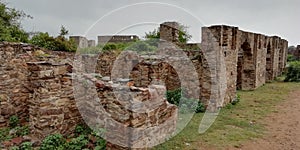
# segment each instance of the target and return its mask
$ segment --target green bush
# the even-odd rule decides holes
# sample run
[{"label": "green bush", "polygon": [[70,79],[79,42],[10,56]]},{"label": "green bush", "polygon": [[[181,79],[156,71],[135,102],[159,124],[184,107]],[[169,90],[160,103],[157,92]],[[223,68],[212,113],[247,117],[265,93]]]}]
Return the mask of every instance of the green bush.
[{"label": "green bush", "polygon": [[287,61],[290,62],[296,61],[297,59],[294,55],[288,54],[288,56]]},{"label": "green bush", "polygon": [[116,50],[117,49],[117,45],[113,43],[106,43],[108,44],[104,45],[102,49],[105,50]]},{"label": "green bush", "polygon": [[16,131],[16,135],[18,136],[22,136],[27,135],[30,133],[29,127],[28,126],[24,126],[20,127],[19,126],[15,127]]},{"label": "green bush", "polygon": [[75,138],[74,138],[69,142],[66,144],[65,143],[64,149],[71,150],[82,150],[88,143],[88,139],[86,135],[80,135],[79,137]]},{"label": "green bush", "polygon": [[10,132],[10,128],[0,128],[0,143],[3,141],[10,140],[8,139],[14,138],[8,133]]},{"label": "green bush", "polygon": [[42,142],[40,149],[41,150],[52,150],[63,149],[64,145],[66,142],[65,138],[60,134],[51,134],[53,135],[48,135]]},{"label": "green bush", "polygon": [[294,62],[289,62],[287,71],[285,80],[283,81],[288,82],[300,82],[300,61],[292,61]]},{"label": "green bush", "polygon": [[204,104],[200,101],[197,99],[195,99],[185,98],[183,93],[184,93],[182,89],[181,90],[180,88],[175,90],[169,91],[166,92],[166,95],[168,102],[177,106],[180,106],[180,110],[178,110],[182,113],[186,113],[188,112],[195,111],[196,113],[200,113],[205,112],[206,109]]},{"label": "green bush", "polygon": [[30,142],[24,142],[24,144],[23,142],[19,148],[19,150],[33,150],[32,145],[32,143]]},{"label": "green bush", "polygon": [[30,41],[31,44],[51,50],[58,51],[76,51],[77,47],[75,44],[76,43],[72,40],[68,40],[62,36],[59,36],[55,38],[51,36],[46,32],[47,33],[40,33],[32,37],[32,38]]},{"label": "green bush", "polygon": [[88,126],[83,124],[80,124],[76,126],[74,132],[76,136],[83,135],[87,135],[91,133],[92,131]]},{"label": "green bush", "polygon": [[95,150],[105,150],[106,148],[106,140],[105,140],[101,138],[100,138],[96,140],[98,141],[97,142],[96,145]]},{"label": "green bush", "polygon": [[204,113],[206,110],[206,108],[204,104],[200,101],[199,101],[195,111],[197,113]]},{"label": "green bush", "polygon": [[237,94],[235,99],[230,103],[233,105],[237,105],[235,104],[239,103],[241,98],[239,94]]},{"label": "green bush", "polygon": [[175,90],[169,91],[166,92],[166,97],[168,102],[177,106],[179,106],[179,104],[181,97],[182,90],[180,88]]},{"label": "green bush", "polygon": [[19,42],[27,42],[29,37],[27,33],[23,30],[20,23],[21,19],[26,18],[30,18],[30,16],[25,14],[23,11],[15,10],[17,9],[7,7],[5,3],[1,1],[0,2],[0,41]]},{"label": "green bush", "polygon": [[18,126],[19,124],[19,120],[18,116],[14,115],[10,117],[9,120],[9,126],[12,128],[14,128]]}]

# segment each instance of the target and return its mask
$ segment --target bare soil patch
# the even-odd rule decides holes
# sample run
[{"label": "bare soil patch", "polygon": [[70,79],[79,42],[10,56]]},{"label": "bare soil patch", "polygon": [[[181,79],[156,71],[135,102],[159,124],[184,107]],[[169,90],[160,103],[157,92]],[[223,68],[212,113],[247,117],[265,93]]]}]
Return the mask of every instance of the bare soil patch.
[{"label": "bare soil patch", "polygon": [[254,140],[246,143],[237,148],[235,146],[227,149],[256,150],[299,150],[300,148],[300,90],[297,90],[292,93],[289,96],[285,101],[278,106],[276,106],[276,111],[267,116],[263,121],[267,129],[266,134],[263,138]]}]

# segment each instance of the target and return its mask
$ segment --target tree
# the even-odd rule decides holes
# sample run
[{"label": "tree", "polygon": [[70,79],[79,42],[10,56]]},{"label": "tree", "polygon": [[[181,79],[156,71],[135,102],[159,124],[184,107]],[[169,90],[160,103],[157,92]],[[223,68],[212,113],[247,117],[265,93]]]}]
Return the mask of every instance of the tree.
[{"label": "tree", "polygon": [[42,32],[38,34],[32,37],[32,38],[30,41],[31,44],[51,50],[60,51],[75,51],[77,50],[77,46],[75,45],[74,41],[66,39],[65,37],[61,36],[60,35],[55,38],[55,37],[50,36],[46,31],[46,33],[42,33]]},{"label": "tree", "polygon": [[62,25],[61,27],[59,36],[64,37],[67,35],[68,35],[69,31]]},{"label": "tree", "polygon": [[157,29],[152,30],[154,31],[150,31],[147,33],[145,33],[145,38],[148,39],[159,39],[160,37],[160,35],[159,28]]},{"label": "tree", "polygon": [[20,20],[24,18],[32,18],[31,16],[27,15],[22,11],[16,10],[17,9],[7,7],[6,4],[1,1],[0,2],[0,41],[4,41],[21,42],[27,42],[28,40],[28,34],[22,29]]},{"label": "tree", "polygon": [[285,82],[300,82],[300,61],[294,61],[289,63],[287,68],[288,68],[285,80]]},{"label": "tree", "polygon": [[192,37],[188,32],[188,27],[184,25],[180,24],[179,29],[179,42],[183,43],[187,43]]}]

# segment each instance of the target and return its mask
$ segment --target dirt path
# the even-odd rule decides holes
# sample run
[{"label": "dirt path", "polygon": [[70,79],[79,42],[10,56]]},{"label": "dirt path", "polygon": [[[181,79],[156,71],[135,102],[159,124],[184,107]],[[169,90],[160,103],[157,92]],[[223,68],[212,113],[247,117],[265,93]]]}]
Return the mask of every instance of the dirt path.
[{"label": "dirt path", "polygon": [[288,99],[279,106],[277,108],[278,113],[273,113],[268,116],[264,122],[267,126],[268,131],[266,135],[262,139],[258,139],[244,144],[239,148],[228,148],[236,150],[238,149],[243,150],[300,150],[300,89],[298,91],[291,93]]}]

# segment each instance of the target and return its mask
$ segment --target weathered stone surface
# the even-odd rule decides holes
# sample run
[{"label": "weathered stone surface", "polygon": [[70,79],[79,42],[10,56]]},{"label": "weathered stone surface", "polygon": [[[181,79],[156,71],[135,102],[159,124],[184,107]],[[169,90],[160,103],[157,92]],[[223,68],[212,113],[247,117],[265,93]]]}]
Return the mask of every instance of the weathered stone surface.
[{"label": "weathered stone surface", "polygon": [[[203,27],[202,30],[202,44],[201,42],[203,52],[209,57],[208,60],[216,60],[218,65],[211,68],[215,68],[219,78],[214,81],[218,82],[213,84],[221,85],[222,84],[221,80],[226,81],[227,85],[225,96],[225,104],[235,99],[236,88],[243,90],[253,90],[261,86],[266,83],[266,81],[274,80],[275,78],[283,73],[286,64],[287,56],[287,41],[277,37],[269,37],[264,35],[242,31],[235,27],[222,25],[220,26]],[[224,60],[226,69],[226,71],[222,71],[222,64],[218,64],[220,60]],[[207,74],[209,79],[211,77]],[[217,97],[212,99],[218,99]]]},{"label": "weathered stone surface", "polygon": [[[104,127],[111,133],[106,137],[112,140],[114,145],[108,143],[108,149],[120,148],[115,144],[128,143],[122,147],[138,147],[161,142],[175,130],[177,115],[177,107],[168,103],[164,97],[166,90],[172,90],[182,87],[188,87],[194,90],[186,91],[190,95],[198,95],[200,100],[206,105],[211,104],[209,109],[214,110],[227,104],[236,98],[236,88],[244,90],[252,90],[281,75],[286,65],[288,42],[278,37],[273,37],[241,31],[237,27],[221,26],[203,27],[201,49],[183,51],[175,46],[161,44],[157,55],[141,56],[131,52],[125,52],[120,55],[112,51],[102,53],[98,55],[85,55],[75,56],[82,64],[73,68],[74,53],[47,51],[27,44],[0,42],[0,127],[7,126],[9,117],[16,114],[24,124],[29,123],[32,134],[40,140],[48,134],[61,133],[66,135],[72,132],[77,124],[84,121]],[[178,28],[166,24],[162,26],[162,37],[165,41],[174,42],[178,47]],[[81,77],[77,80],[83,86],[73,88],[74,77]],[[190,65],[189,61],[194,65],[195,73],[188,70],[186,66]],[[182,78],[192,83],[198,81],[200,85],[181,83]],[[75,68],[80,68],[79,72],[73,72]],[[128,137],[129,132],[134,136]],[[183,58],[183,52],[187,56]],[[224,102],[220,101],[224,97]]]}]

